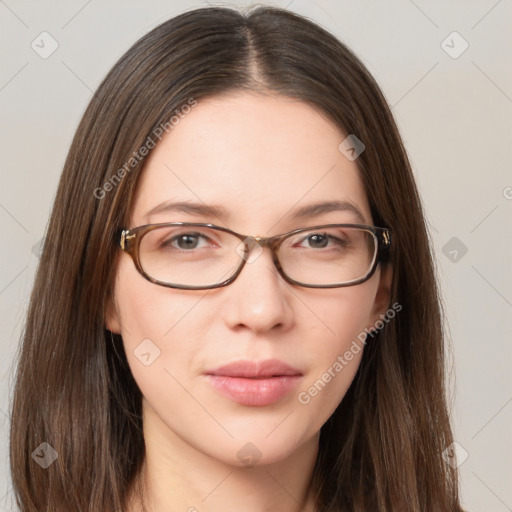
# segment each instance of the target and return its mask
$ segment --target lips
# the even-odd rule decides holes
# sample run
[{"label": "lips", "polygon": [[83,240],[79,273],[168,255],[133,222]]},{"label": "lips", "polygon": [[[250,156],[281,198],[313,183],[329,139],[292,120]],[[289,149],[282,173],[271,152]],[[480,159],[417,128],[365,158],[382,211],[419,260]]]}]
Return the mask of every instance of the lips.
[{"label": "lips", "polygon": [[239,361],[205,372],[209,375],[218,375],[230,377],[255,378],[266,378],[279,376],[302,375],[300,371],[277,359],[271,359],[262,361]]},{"label": "lips", "polygon": [[205,375],[212,387],[224,396],[240,404],[250,406],[264,406],[273,404],[284,398],[297,386],[303,375],[299,370],[277,359],[271,359],[262,361],[240,361],[226,365],[207,371]]}]

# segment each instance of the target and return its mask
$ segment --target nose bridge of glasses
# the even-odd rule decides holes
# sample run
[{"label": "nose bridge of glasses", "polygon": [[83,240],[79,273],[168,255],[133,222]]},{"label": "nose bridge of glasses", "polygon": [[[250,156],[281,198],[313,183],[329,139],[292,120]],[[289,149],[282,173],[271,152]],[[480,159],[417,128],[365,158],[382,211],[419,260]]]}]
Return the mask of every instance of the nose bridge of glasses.
[{"label": "nose bridge of glasses", "polygon": [[246,236],[243,241],[250,251],[254,248],[258,248],[261,250],[266,247],[269,247],[272,251],[278,244],[280,237],[262,237],[257,235],[255,236]]},{"label": "nose bridge of glasses", "polygon": [[275,257],[274,249],[278,244],[280,237],[272,237],[266,238],[258,235],[254,236],[247,235],[239,245],[236,252],[246,263],[251,263],[258,259],[263,252],[265,247],[267,247],[271,249],[273,260]]}]

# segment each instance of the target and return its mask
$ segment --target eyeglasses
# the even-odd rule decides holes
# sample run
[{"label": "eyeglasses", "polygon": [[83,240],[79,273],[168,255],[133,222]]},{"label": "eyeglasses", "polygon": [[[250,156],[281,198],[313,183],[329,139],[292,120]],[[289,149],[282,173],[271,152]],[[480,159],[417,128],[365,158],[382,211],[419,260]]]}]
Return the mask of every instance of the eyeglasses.
[{"label": "eyeglasses", "polygon": [[364,282],[372,276],[379,262],[386,260],[391,243],[391,233],[389,229],[359,224],[329,224],[298,229],[268,238],[255,237],[243,235],[226,228],[206,223],[172,222],[174,223],[150,224],[119,231],[117,241],[121,248],[131,256],[137,269],[148,281],[166,287],[189,290],[210,289],[229,285],[238,277],[246,263],[252,263],[262,253],[264,246],[271,249],[275,266],[282,277],[290,284],[312,288],[332,288],[356,285]]}]

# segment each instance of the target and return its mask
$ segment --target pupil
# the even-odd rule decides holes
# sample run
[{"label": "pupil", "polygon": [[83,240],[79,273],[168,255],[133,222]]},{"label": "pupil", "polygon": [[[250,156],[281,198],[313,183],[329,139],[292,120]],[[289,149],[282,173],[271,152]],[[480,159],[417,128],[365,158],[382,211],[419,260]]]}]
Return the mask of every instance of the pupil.
[{"label": "pupil", "polygon": [[197,240],[195,236],[187,235],[182,235],[178,240],[178,244],[180,248],[185,248],[187,249],[194,248],[196,244]]},{"label": "pupil", "polygon": [[313,247],[324,247],[326,246],[328,241],[326,236],[322,235],[311,235],[309,238],[310,242]]}]

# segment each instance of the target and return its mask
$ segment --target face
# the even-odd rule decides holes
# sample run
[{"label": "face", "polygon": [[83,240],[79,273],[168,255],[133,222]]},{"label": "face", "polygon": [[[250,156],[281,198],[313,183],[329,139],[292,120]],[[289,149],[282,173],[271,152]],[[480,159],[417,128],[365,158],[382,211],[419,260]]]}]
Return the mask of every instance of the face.
[{"label": "face", "polygon": [[[229,286],[208,290],[178,290],[153,284],[138,273],[128,253],[119,254],[113,304],[107,317],[107,328],[122,335],[131,371],[143,395],[145,429],[164,440],[178,439],[193,450],[233,465],[241,465],[247,453],[261,464],[282,460],[318,437],[319,430],[342,400],[355,375],[362,356],[362,349],[342,364],[338,358],[346,353],[365,328],[370,329],[389,306],[390,271],[379,268],[367,282],[344,288],[317,289],[294,286],[286,282],[275,270],[270,250],[266,247]],[[247,235],[267,237],[304,227],[335,223],[374,223],[355,161],[348,160],[337,148],[347,136],[317,111],[303,102],[280,96],[239,93],[202,100],[161,141],[148,157],[135,195],[129,228],[152,223],[175,222],[208,222]],[[148,215],[149,210],[169,201],[224,207],[228,216],[219,218],[203,214],[164,210]],[[301,207],[326,201],[344,201],[353,204],[363,216],[363,222],[352,210],[333,211],[298,219],[293,214]],[[242,361],[249,365],[231,368],[231,373],[217,368]],[[259,369],[268,378],[255,378]],[[268,367],[257,364],[273,359]]]}]

